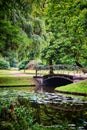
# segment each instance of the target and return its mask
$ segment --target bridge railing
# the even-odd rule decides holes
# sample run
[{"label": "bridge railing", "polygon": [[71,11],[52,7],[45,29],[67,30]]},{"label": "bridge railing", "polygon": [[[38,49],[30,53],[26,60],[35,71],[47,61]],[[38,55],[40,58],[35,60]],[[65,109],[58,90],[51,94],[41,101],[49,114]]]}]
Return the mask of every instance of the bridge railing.
[{"label": "bridge railing", "polygon": [[53,70],[54,74],[62,74],[75,75],[81,75],[82,73],[82,72],[77,66],[73,65],[59,64],[57,65],[50,65],[52,66],[44,65],[38,65],[36,68],[36,75],[42,75],[49,74],[50,67],[53,67]]}]

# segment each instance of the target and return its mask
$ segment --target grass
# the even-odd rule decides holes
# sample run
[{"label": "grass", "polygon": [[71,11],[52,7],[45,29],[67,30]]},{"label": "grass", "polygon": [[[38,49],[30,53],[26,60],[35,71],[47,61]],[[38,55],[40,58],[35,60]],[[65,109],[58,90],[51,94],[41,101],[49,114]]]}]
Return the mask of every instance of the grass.
[{"label": "grass", "polygon": [[73,92],[82,93],[86,93],[87,95],[87,78],[86,80],[80,81],[76,83],[73,83],[68,85],[55,88],[56,91],[60,91],[69,92]]},{"label": "grass", "polygon": [[23,86],[27,85],[31,85],[35,84],[34,81],[35,80],[31,77],[27,77],[19,76],[21,77],[18,76],[14,77],[16,76],[11,77],[5,76],[4,77],[0,77],[0,86],[18,86],[22,85],[20,86],[25,85]]},{"label": "grass", "polygon": [[[0,87],[4,87],[5,86],[6,87],[7,86],[11,87],[16,86],[14,87],[19,86],[26,86],[35,85],[35,82],[32,76],[22,76],[24,75],[21,76],[21,72],[17,71],[16,71],[18,74],[15,74],[13,70],[0,70]],[[18,75],[19,73],[20,75]]]},{"label": "grass", "polygon": [[11,71],[9,70],[0,70],[0,77],[5,76],[9,76]]},{"label": "grass", "polygon": [[0,88],[0,93],[3,91],[12,90],[16,90],[20,92],[23,92],[21,91],[25,92],[23,91],[27,92],[25,91],[30,92],[31,92],[35,91],[35,87],[6,87],[4,88]]}]

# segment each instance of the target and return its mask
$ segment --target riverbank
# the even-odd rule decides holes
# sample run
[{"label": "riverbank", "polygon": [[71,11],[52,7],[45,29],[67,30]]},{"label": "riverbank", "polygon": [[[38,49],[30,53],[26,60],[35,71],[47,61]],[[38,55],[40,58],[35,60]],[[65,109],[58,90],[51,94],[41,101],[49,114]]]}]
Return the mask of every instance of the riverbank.
[{"label": "riverbank", "polygon": [[72,94],[79,95],[87,96],[87,79],[85,80],[84,80],[74,83],[68,85],[55,88],[56,93],[57,92],[64,93]]},{"label": "riverbank", "polygon": [[5,87],[3,86],[8,87],[19,87],[23,86],[21,87],[26,86],[30,86],[31,85],[32,86],[33,85],[34,87],[35,83],[35,82],[33,78],[31,77],[24,77],[22,76],[18,77],[20,76],[13,77],[15,76],[10,77],[6,76],[4,77],[0,77],[0,87]]}]

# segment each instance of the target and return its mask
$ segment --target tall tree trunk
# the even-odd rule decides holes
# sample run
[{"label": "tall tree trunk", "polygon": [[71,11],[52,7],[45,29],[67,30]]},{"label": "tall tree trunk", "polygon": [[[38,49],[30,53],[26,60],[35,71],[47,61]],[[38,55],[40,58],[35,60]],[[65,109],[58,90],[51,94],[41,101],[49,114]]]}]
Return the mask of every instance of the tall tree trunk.
[{"label": "tall tree trunk", "polygon": [[53,69],[52,58],[50,58],[49,61],[49,74],[54,74]]}]

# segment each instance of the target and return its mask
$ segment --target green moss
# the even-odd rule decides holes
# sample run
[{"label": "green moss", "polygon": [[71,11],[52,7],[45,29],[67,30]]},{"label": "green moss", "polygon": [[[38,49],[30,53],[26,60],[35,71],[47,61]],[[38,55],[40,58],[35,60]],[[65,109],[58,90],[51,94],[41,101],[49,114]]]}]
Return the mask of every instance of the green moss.
[{"label": "green moss", "polygon": [[74,83],[64,86],[58,87],[54,90],[56,90],[59,91],[57,90],[62,91],[75,92],[83,93],[87,93],[87,79],[76,83]]}]

